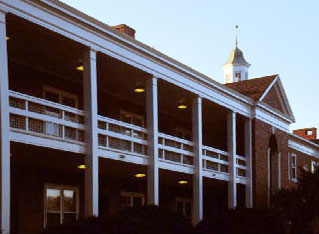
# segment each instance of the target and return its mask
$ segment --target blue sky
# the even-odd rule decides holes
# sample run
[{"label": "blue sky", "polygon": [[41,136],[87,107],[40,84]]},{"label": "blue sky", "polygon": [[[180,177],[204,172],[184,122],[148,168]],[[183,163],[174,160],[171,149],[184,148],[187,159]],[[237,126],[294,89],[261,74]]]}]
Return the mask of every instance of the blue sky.
[{"label": "blue sky", "polygon": [[249,77],[254,78],[279,73],[297,122],[292,125],[291,129],[310,127],[319,127],[319,109],[318,105],[319,95],[319,1],[315,0],[303,1],[299,0],[156,0],[64,0],[62,1],[109,25],[115,25],[124,23],[136,29],[136,39],[151,46],[171,57],[211,77],[217,81],[223,83],[223,72],[221,65],[225,63],[235,43],[235,34],[234,25],[239,24],[239,47],[244,53],[246,60],[251,64]]}]

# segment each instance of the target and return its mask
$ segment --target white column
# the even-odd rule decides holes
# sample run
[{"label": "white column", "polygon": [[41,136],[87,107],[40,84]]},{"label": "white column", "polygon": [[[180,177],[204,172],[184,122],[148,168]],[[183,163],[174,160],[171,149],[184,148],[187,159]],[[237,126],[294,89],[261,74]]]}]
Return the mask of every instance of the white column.
[{"label": "white column", "polygon": [[148,147],[149,163],[147,180],[148,200],[147,200],[149,205],[159,205],[159,179],[158,156],[158,99],[157,82],[157,78],[153,77],[148,81],[147,88],[147,98],[146,102],[147,110],[147,117],[148,139]]},{"label": "white column", "polygon": [[98,146],[97,123],[97,82],[96,53],[96,52],[90,49],[85,52],[83,64],[84,68],[83,75],[83,87],[84,99],[85,121],[85,140],[87,145],[85,159],[85,163],[86,167],[85,172],[85,216],[98,216],[98,199],[99,194],[98,189],[98,181],[99,177],[98,166]]},{"label": "white column", "polygon": [[253,206],[253,184],[252,169],[253,171],[252,164],[252,120],[249,118],[248,117],[245,121],[245,146],[246,166],[246,175],[247,179],[246,190],[246,207],[248,208],[252,208]]},{"label": "white column", "polygon": [[9,121],[9,99],[8,92],[9,88],[8,75],[8,57],[7,52],[6,29],[6,15],[4,12],[0,12],[0,111],[0,137],[1,175],[0,173],[1,179],[1,205],[0,229],[5,233],[10,233],[10,156]]},{"label": "white column", "polygon": [[229,173],[228,194],[228,205],[229,209],[231,209],[236,208],[237,204],[237,198],[236,177],[236,113],[232,111],[228,113],[227,118],[227,141],[229,157]]},{"label": "white column", "polygon": [[196,224],[203,219],[203,190],[202,161],[202,97],[197,97],[193,99],[192,114],[193,139],[194,145],[194,165],[193,188],[193,216],[192,214],[193,223]]}]

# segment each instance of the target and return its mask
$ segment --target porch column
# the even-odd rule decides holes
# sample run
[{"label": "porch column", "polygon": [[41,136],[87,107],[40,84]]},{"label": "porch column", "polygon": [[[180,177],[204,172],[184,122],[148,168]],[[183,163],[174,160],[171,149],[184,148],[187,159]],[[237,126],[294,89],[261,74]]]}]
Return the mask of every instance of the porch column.
[{"label": "porch column", "polygon": [[99,176],[98,167],[98,148],[97,119],[97,79],[96,56],[96,51],[90,49],[85,52],[83,63],[84,68],[83,75],[83,87],[84,99],[85,121],[85,141],[87,145],[85,159],[85,166],[86,164],[85,173],[85,216],[98,216],[98,198],[99,200],[98,183]]},{"label": "porch column", "polygon": [[253,191],[252,168],[252,122],[251,118],[247,118],[245,121],[245,146],[246,166],[246,175],[247,179],[246,190],[246,207],[248,208],[252,208],[253,206]]},{"label": "porch column", "polygon": [[1,198],[1,202],[0,229],[5,233],[10,233],[10,152],[9,125],[10,127],[9,118],[9,100],[8,63],[7,47],[6,34],[6,13],[0,11],[0,111],[0,154],[1,158],[0,162],[1,166],[1,171],[0,175],[1,179],[1,192],[0,196]]},{"label": "porch column", "polygon": [[236,113],[232,111],[228,113],[227,118],[227,141],[229,157],[229,173],[228,194],[228,205],[229,209],[231,209],[236,208],[237,204],[237,198],[236,177]]},{"label": "porch column", "polygon": [[147,98],[146,102],[147,110],[147,120],[148,136],[147,134],[148,142],[148,149],[149,161],[147,181],[147,194],[148,198],[147,201],[149,205],[159,205],[159,179],[158,156],[158,99],[157,82],[157,78],[153,77],[148,80],[147,89]]},{"label": "porch column", "polygon": [[203,187],[202,164],[202,97],[197,97],[193,99],[192,114],[193,141],[194,143],[194,165],[193,188],[193,216],[192,214],[193,223],[196,224],[203,219]]}]

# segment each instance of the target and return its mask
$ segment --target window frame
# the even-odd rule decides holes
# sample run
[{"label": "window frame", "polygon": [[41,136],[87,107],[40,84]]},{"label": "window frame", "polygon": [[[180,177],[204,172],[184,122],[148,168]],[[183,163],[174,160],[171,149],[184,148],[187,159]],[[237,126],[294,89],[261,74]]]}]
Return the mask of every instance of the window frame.
[{"label": "window frame", "polygon": [[51,86],[43,85],[42,88],[42,96],[46,101],[45,96],[46,92],[50,92],[55,94],[59,96],[59,100],[58,104],[63,105],[62,103],[63,97],[65,97],[69,98],[74,99],[75,103],[75,107],[71,107],[69,106],[67,107],[78,109],[78,102],[79,104],[78,96],[75,94],[52,87]]},{"label": "window frame", "polygon": [[[298,154],[290,152],[292,153],[289,153],[289,179],[294,182],[297,182],[298,181],[297,177],[298,179],[297,168],[298,168],[297,165],[297,155]],[[294,172],[295,176],[294,178],[293,176],[293,170],[295,173]],[[293,157],[294,159],[294,166],[293,163]]]},{"label": "window frame", "polygon": [[130,199],[130,206],[122,207],[121,208],[122,204],[120,204],[120,209],[133,208],[133,202],[134,198],[141,198],[141,206],[144,206],[145,204],[145,195],[144,193],[134,192],[121,191],[120,196],[121,197],[129,197]]},{"label": "window frame", "polygon": [[46,195],[47,189],[54,189],[59,190],[61,194],[60,195],[60,224],[63,224],[64,219],[64,215],[63,200],[63,191],[66,190],[74,190],[76,193],[76,212],[70,212],[76,214],[76,220],[78,220],[79,216],[79,187],[75,186],[64,185],[50,184],[45,184],[44,187],[43,195],[44,209],[44,228],[46,228],[48,219],[47,216],[48,212],[47,201],[47,197]]},{"label": "window frame", "polygon": [[128,124],[132,124],[132,125],[140,127],[145,128],[145,120],[143,116],[144,115],[141,115],[134,113],[133,112],[122,109],[120,109],[120,121],[125,122],[125,123],[127,122],[123,121],[122,116],[122,115],[127,114],[125,115],[129,115],[132,117],[130,118],[135,118],[141,120],[142,124],[142,126],[134,125],[132,122]]},{"label": "window frame", "polygon": [[[177,213],[177,206],[179,202],[182,202],[183,206],[183,210],[182,215],[183,215],[187,218],[191,218],[192,216],[192,212],[193,206],[192,199],[188,198],[180,197],[175,197],[174,204],[174,208]],[[186,211],[186,205],[188,202],[191,206],[191,212],[190,216],[187,216]]]},{"label": "window frame", "polygon": [[315,161],[316,160],[312,160],[311,163],[311,173],[315,173],[315,169],[319,167],[319,162]]},{"label": "window frame", "polygon": [[[178,135],[177,132],[180,132],[182,136],[180,139],[186,140],[188,141],[192,141],[192,132],[186,129],[180,127],[176,127],[175,130],[175,135]],[[188,139],[187,140],[186,135],[189,135],[190,139]]]}]

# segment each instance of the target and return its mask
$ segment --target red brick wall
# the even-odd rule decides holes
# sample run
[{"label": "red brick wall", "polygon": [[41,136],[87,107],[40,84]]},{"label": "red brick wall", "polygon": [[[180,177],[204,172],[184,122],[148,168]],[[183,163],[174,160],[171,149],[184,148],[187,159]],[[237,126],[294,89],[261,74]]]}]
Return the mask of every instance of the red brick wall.
[{"label": "red brick wall", "polygon": [[[313,140],[317,139],[317,129],[315,128],[304,128],[306,129],[302,129],[294,130],[293,133],[305,139],[309,140]],[[307,131],[312,131],[312,134],[311,135],[307,135]]]},{"label": "red brick wall", "polygon": [[[266,206],[268,201],[268,155],[267,151],[269,146],[269,140],[272,134],[272,126],[260,121],[255,119],[253,122],[253,168],[254,190],[254,200],[255,206]],[[299,175],[300,176],[302,168],[307,168],[309,171],[311,168],[311,161],[316,159],[310,156],[295,150],[289,148],[288,144],[289,134],[275,128],[274,135],[276,139],[278,147],[278,150],[281,154],[281,188],[291,188],[296,186],[297,184],[289,179],[288,170],[289,170],[288,159],[288,153],[296,153],[297,157],[297,180]]]},{"label": "red brick wall", "polygon": [[[254,200],[255,206],[267,206],[268,198],[268,155],[269,141],[272,134],[272,126],[258,120],[254,119],[253,122],[253,167],[254,189]],[[278,146],[278,150],[281,154],[281,183],[282,187],[286,187],[288,184],[288,134],[280,130],[275,129],[274,134]]]},{"label": "red brick wall", "polygon": [[271,88],[269,92],[266,96],[263,101],[264,102],[276,109],[280,111],[281,112],[283,112],[283,110],[277,95],[275,88],[273,88],[275,87]]}]

